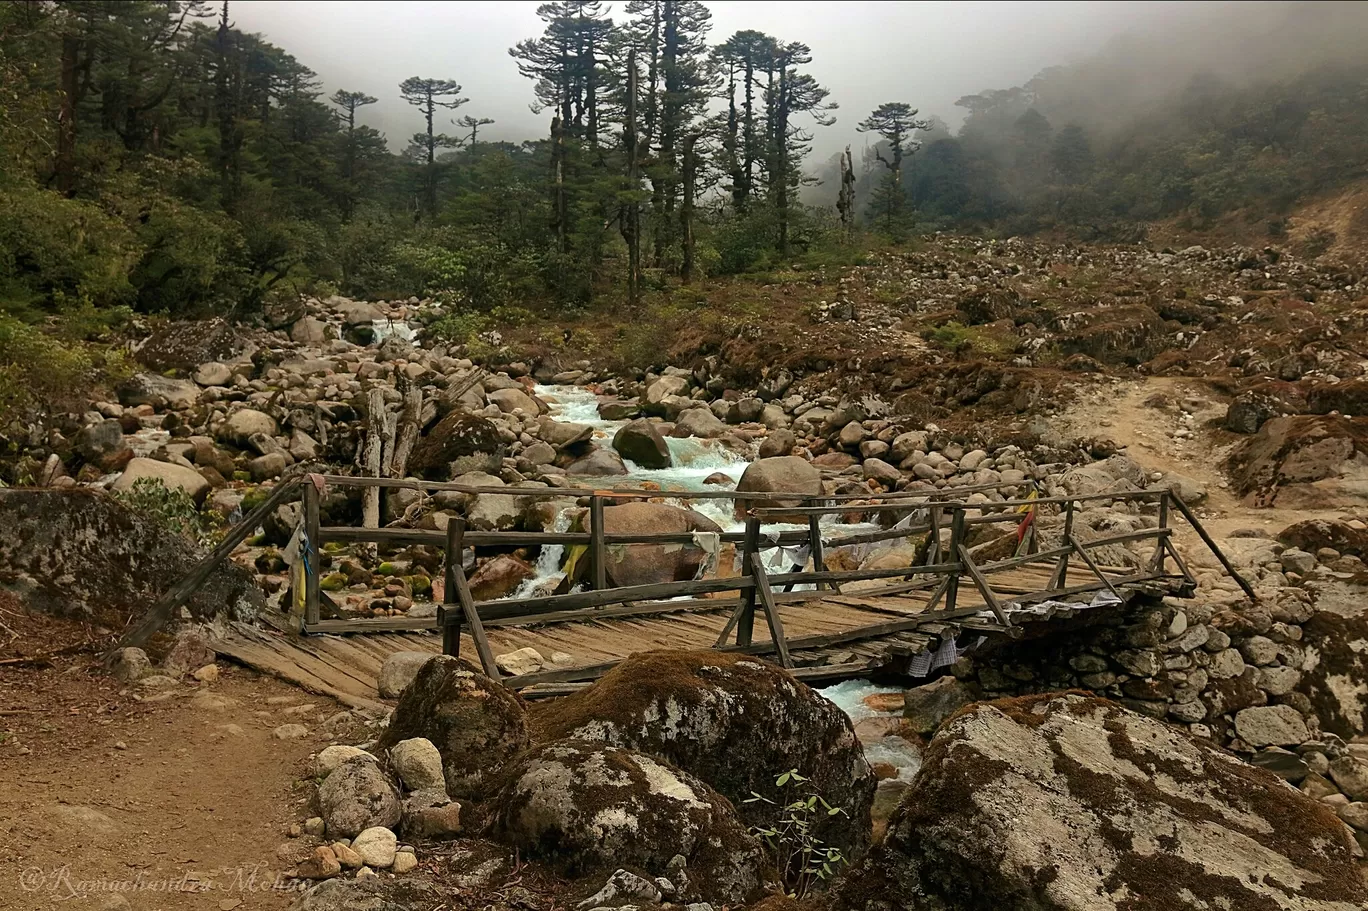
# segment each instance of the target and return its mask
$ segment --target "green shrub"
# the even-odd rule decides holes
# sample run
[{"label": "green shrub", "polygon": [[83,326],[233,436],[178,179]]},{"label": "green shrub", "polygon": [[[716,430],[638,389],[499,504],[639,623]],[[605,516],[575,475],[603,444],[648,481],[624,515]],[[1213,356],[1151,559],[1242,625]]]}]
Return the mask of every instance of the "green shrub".
[{"label": "green shrub", "polygon": [[202,546],[215,544],[223,530],[223,517],[214,511],[201,512],[189,494],[181,488],[168,488],[159,478],[145,477],[137,480],[129,490],[114,492],[113,496],[129,509]]},{"label": "green shrub", "polygon": [[59,328],[51,333],[9,316],[0,315],[0,417],[7,416],[16,410],[31,407],[55,410],[75,408],[85,401],[93,386],[116,381],[128,374],[128,364],[120,351],[80,340],[63,341]]},{"label": "green shrub", "polygon": [[762,803],[779,808],[779,819],[771,826],[755,826],[750,830],[761,838],[774,857],[775,862],[792,896],[803,898],[819,884],[832,878],[848,860],[839,848],[827,845],[818,838],[815,831],[817,820],[828,817],[847,814],[843,808],[833,806],[814,790],[809,780],[794,769],[777,776],[775,784],[778,800],[754,792],[744,803]]}]

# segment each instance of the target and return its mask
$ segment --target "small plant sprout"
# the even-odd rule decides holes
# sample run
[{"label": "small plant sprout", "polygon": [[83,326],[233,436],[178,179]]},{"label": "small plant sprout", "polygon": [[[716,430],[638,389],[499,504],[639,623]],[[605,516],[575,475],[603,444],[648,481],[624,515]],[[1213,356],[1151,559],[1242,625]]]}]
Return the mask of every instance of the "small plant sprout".
[{"label": "small plant sprout", "polygon": [[775,782],[778,800],[754,792],[744,803],[765,803],[779,808],[779,817],[772,826],[752,826],[751,831],[762,839],[773,855],[790,895],[796,898],[804,897],[818,885],[832,878],[847,859],[839,848],[827,845],[815,834],[816,824],[822,818],[848,814],[844,808],[833,806],[814,790],[810,782],[794,768],[779,775]]}]

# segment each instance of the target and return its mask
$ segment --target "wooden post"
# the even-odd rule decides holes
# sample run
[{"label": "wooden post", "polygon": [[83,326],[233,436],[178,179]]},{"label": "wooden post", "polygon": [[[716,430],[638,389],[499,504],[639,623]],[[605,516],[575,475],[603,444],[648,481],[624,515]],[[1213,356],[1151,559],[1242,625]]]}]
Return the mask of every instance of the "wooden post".
[{"label": "wooden post", "polygon": [[[824,555],[824,549],[819,524],[819,516],[813,514],[809,519],[809,543],[813,564],[814,572],[822,572],[826,571]],[[819,582],[815,587],[819,590],[831,587],[827,584]],[[818,501],[816,505],[823,506],[827,505],[825,500]]]},{"label": "wooden post", "polygon": [[459,587],[457,572],[463,568],[463,548],[464,520],[455,516],[447,524],[444,575],[443,613],[454,608],[457,615],[449,620],[444,617],[442,625],[443,645],[443,654],[459,657],[460,653],[461,627],[461,608],[458,595]]},{"label": "wooden post", "polygon": [[453,582],[465,625],[470,630],[484,673],[492,679],[497,680],[501,678],[470,591],[462,565],[455,564],[453,568]]},{"label": "wooden post", "polygon": [[[949,555],[952,561],[957,559],[959,548],[964,538],[964,511],[962,507],[951,507],[952,511],[951,530],[951,537],[949,545]],[[948,583],[946,588],[945,605],[946,610],[952,611],[956,609],[960,575],[959,571],[948,574]]]},{"label": "wooden post", "polygon": [[[1050,589],[1061,589],[1065,587],[1070,553],[1066,553],[1060,556],[1050,583]],[[1063,532],[1063,545],[1071,546],[1075,502],[1071,500],[1065,504],[1065,522]]]},{"label": "wooden post", "polygon": [[943,516],[943,511],[941,505],[931,505],[930,510],[930,543],[928,548],[926,565],[933,566],[940,562],[941,543],[940,532],[940,527]]},{"label": "wooden post", "polygon": [[[1156,541],[1156,547],[1151,559],[1151,570],[1163,576],[1166,570],[1166,558],[1165,537],[1161,535]],[[1158,511],[1158,526],[1161,530],[1168,528],[1168,514],[1169,510],[1168,493],[1164,492],[1160,497]]]},{"label": "wooden post", "polygon": [[601,497],[595,495],[590,497],[590,528],[591,540],[590,544],[591,588],[595,590],[604,590],[608,588],[607,577],[607,553],[604,538],[604,505]]},{"label": "wooden post", "polygon": [[[741,646],[749,646],[752,642],[753,634],[756,594],[754,586],[741,591],[742,604],[740,617],[737,627],[737,636],[736,643]],[[743,576],[752,576],[754,564],[751,559],[759,557],[760,520],[756,517],[749,516],[746,523],[741,571]]]},{"label": "wooden post", "polygon": [[307,543],[305,552],[301,555],[304,560],[304,623],[306,627],[318,623],[320,619],[320,581],[321,563],[320,542],[319,491],[313,483],[306,479],[303,484],[302,501],[304,516],[304,531]]},{"label": "wooden post", "polygon": [[1077,538],[1071,536],[1068,541],[1070,545],[1088,567],[1114,596],[1124,602],[1124,598],[1102,571]]},{"label": "wooden post", "polygon": [[973,561],[966,547],[960,543],[957,553],[960,560],[994,615],[1003,626],[1009,627],[1014,626],[1002,607],[986,578]]},{"label": "wooden post", "polygon": [[793,664],[789,654],[786,636],[759,552],[751,554],[750,559],[755,586],[752,590],[759,598],[763,607],[773,643],[775,647],[780,665],[785,668],[791,668]]},{"label": "wooden post", "polygon": [[1252,587],[1235,569],[1228,559],[1188,507],[1176,493],[1168,492],[1173,505],[1180,512],[1189,523],[1227,571],[1252,601],[1257,601],[1257,595]]}]

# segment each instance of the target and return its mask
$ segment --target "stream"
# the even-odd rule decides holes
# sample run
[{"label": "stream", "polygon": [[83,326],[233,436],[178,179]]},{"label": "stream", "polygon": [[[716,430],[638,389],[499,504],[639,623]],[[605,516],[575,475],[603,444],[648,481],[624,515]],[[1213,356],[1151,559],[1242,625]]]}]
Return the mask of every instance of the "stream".
[{"label": "stream", "polygon": [[[902,712],[890,710],[879,700],[900,697],[904,688],[876,685],[864,680],[849,680],[816,690],[850,717],[871,764],[882,767],[880,789],[906,787],[922,764],[920,748],[897,733]],[[654,482],[663,492],[717,490],[718,486],[705,486],[704,479],[720,472],[729,478],[734,486],[750,463],[715,440],[666,437],[673,464],[669,469],[647,469],[623,459],[629,473],[605,480],[606,486],[634,487],[643,482]],[[572,386],[538,385],[533,392],[549,405],[552,419],[594,427],[594,437],[599,446],[610,447],[612,438],[629,420],[605,420],[600,413],[597,396],[588,389]],[[559,579],[564,546],[543,546],[535,567],[537,575],[523,583],[513,597],[524,597]],[[725,531],[743,531],[745,522],[734,517],[732,498],[697,499],[686,505],[717,523]],[[850,532],[875,529],[876,525],[842,523],[837,515],[823,518],[824,539],[837,527]],[[788,571],[793,552],[767,551],[766,564],[776,571]],[[567,531],[573,510],[568,509],[558,516],[555,531]],[[763,531],[806,530],[806,526],[787,524],[764,525]],[[872,545],[858,545],[861,559],[895,541]]]}]

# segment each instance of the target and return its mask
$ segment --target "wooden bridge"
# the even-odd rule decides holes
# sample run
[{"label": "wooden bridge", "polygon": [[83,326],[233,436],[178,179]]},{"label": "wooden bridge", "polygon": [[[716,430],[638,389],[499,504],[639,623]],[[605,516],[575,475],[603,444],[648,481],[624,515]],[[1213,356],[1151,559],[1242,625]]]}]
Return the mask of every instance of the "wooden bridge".
[{"label": "wooden bridge", "polygon": [[[767,656],[810,682],[864,676],[877,672],[923,676],[969,647],[995,639],[1048,635],[1063,620],[1091,611],[1110,611],[1138,597],[1191,596],[1197,582],[1172,542],[1174,513],[1186,520],[1252,598],[1254,593],[1233,569],[1185,504],[1171,491],[1144,491],[1088,496],[967,502],[967,495],[992,488],[965,487],[864,497],[831,496],[819,498],[720,491],[688,491],[483,488],[387,479],[310,476],[282,484],[183,584],[172,590],[123,644],[136,644],[194,590],[194,586],[276,506],[296,496],[302,503],[305,569],[302,616],[277,615],[261,625],[237,624],[214,645],[219,654],[352,704],[374,703],[380,666],[395,651],[426,651],[468,655],[491,676],[529,696],[556,695],[587,684],[633,652],[665,648],[712,648]],[[323,485],[460,491],[466,494],[577,499],[587,505],[588,532],[469,531],[458,517],[444,530],[321,526],[318,515]],[[611,535],[604,530],[604,504],[652,498],[739,500],[746,516],[745,532],[718,534],[716,544],[735,546],[736,560],[722,577],[619,587],[607,585],[609,546],[696,544],[694,534]],[[429,545],[444,551],[444,600],[435,618],[322,619],[322,548],[331,542]],[[466,547],[508,549],[551,544],[585,547],[589,566],[587,590],[566,594],[477,602],[472,598],[462,560]],[[917,542],[916,561],[892,568],[828,570],[824,556],[830,547],[894,540]],[[1153,528],[1084,539],[1074,514],[1092,504],[1131,502],[1152,515]],[[494,656],[528,646],[565,663],[518,676],[501,675]],[[1150,549],[1148,556],[1127,567],[1101,565],[1093,554],[1111,544]],[[869,530],[820,523],[824,516],[881,520],[887,526]],[[772,568],[780,548],[802,548],[801,563],[782,573]],[[807,530],[767,530],[780,522]],[[1006,525],[995,538],[981,527]]]}]

